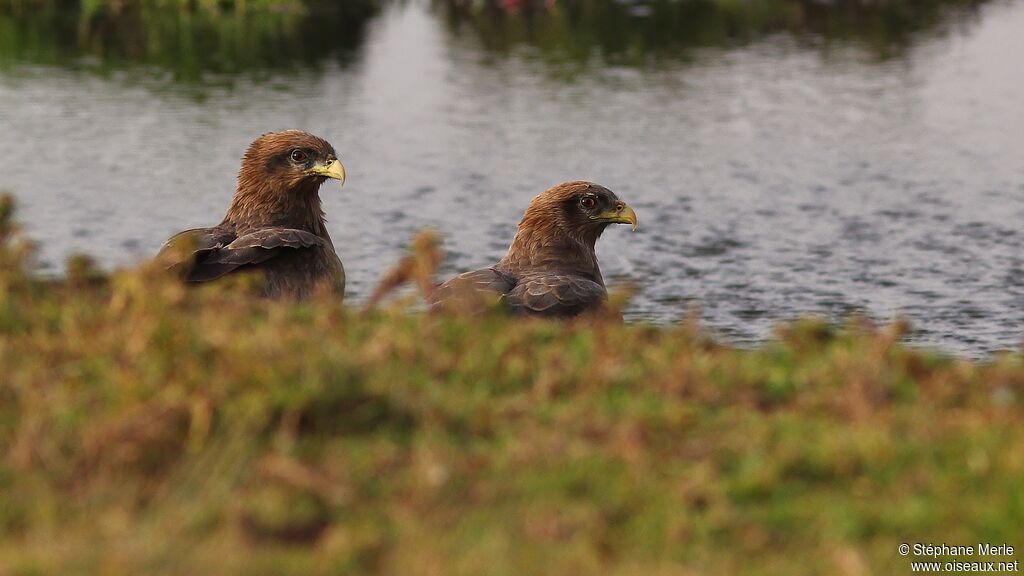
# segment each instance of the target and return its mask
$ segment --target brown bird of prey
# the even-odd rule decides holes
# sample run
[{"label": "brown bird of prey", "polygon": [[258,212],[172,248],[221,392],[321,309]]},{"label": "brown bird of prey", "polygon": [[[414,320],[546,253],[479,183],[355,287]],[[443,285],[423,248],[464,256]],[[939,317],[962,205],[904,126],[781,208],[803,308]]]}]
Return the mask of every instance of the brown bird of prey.
[{"label": "brown bird of prey", "polygon": [[493,267],[465,273],[442,284],[430,296],[432,308],[452,308],[458,306],[458,302],[487,292],[499,294],[514,314],[553,317],[568,317],[602,308],[608,296],[595,253],[595,242],[610,223],[629,223],[636,229],[637,219],[635,212],[606,187],[583,181],[573,181],[557,185],[535,197],[527,209],[506,255]]},{"label": "brown bird of prey", "polygon": [[303,299],[321,287],[328,287],[343,297],[345,280],[344,270],[326,228],[319,193],[320,186],[330,177],[345,182],[345,171],[332,146],[325,140],[302,131],[290,130],[262,135],[249,146],[242,159],[235,194],[221,223],[211,228],[197,228],[178,233],[166,242],[158,255],[187,282],[207,282],[235,272],[257,271],[263,274],[263,295],[276,298]]}]

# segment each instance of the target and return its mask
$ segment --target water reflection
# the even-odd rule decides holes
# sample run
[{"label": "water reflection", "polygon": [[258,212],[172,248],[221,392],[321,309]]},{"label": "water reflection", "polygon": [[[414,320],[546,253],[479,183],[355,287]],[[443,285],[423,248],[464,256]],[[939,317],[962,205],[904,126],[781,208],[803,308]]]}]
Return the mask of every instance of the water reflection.
[{"label": "water reflection", "polygon": [[452,32],[476,34],[484,46],[493,51],[507,52],[524,45],[536,48],[545,59],[588,62],[597,54],[606,63],[637,65],[652,57],[687,57],[692,48],[738,46],[774,33],[787,32],[808,46],[842,40],[861,44],[881,59],[900,54],[917,32],[941,30],[951,23],[973,18],[983,0],[955,0],[951,2],[875,2],[855,0],[753,0],[738,2],[723,0],[534,0],[490,0],[468,2],[464,0],[435,0],[435,7],[444,13]]}]

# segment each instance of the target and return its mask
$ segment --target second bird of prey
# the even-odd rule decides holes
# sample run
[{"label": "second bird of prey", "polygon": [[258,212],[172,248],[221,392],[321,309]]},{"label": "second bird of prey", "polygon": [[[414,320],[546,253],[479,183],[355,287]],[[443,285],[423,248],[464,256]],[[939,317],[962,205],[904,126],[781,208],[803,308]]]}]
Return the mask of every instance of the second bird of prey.
[{"label": "second bird of prey", "polygon": [[[329,142],[297,129],[265,134],[254,141],[243,156],[235,193],[224,219],[214,227],[189,229],[173,236],[163,246],[159,256],[187,282],[207,282],[238,271],[259,271],[265,296],[301,300],[322,289],[344,295],[345,273],[326,228],[318,190],[327,179],[345,180],[345,170]],[[607,225],[618,223],[637,225],[636,213],[607,188],[590,182],[575,181],[559,184],[537,195],[528,206],[505,257],[491,267],[462,274],[438,286],[428,298],[432,307],[458,309],[460,302],[484,294],[496,294],[513,313],[532,316],[569,317],[602,309],[608,296],[593,247]]]}]

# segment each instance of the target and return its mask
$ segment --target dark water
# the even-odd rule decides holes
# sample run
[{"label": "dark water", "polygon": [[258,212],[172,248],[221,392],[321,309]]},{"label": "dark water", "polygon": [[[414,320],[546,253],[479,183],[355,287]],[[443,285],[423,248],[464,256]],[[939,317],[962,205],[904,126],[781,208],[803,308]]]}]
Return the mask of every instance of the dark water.
[{"label": "dark water", "polygon": [[581,1],[515,10],[461,8],[445,2],[349,3],[331,12],[236,14],[142,12],[117,14],[20,13],[0,7],[0,186],[16,193],[30,233],[41,242],[43,267],[56,274],[69,253],[89,252],[111,266],[135,263],[153,254],[165,238],[180,228],[217,223],[230,199],[239,156],[251,138],[266,131],[298,126],[329,138],[341,154],[351,177],[343,191],[327,184],[322,193],[332,233],[349,273],[349,296],[359,302],[419,228],[439,228],[449,252],[446,273],[488,265],[501,256],[530,197],[558,181],[581,178],[602,182],[636,207],[641,230],[610,229],[598,246],[609,283],[632,279],[640,289],[628,316],[670,322],[697,302],[708,325],[742,343],[762,339],[776,322],[811,313],[840,317],[858,309],[882,320],[905,313],[917,328],[913,341],[972,356],[1021,346],[1024,330],[1024,2],[838,4],[766,0],[752,3]]}]

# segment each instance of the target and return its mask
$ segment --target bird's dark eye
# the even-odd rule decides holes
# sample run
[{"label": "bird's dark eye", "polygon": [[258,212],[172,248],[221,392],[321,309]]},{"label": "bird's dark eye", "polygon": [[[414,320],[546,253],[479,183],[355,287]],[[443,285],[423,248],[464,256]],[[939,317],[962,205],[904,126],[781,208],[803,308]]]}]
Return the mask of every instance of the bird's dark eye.
[{"label": "bird's dark eye", "polygon": [[580,206],[586,209],[592,209],[596,204],[596,198],[591,195],[585,195],[580,200]]},{"label": "bird's dark eye", "polygon": [[308,159],[308,155],[303,151],[299,149],[291,150],[290,156],[291,160],[296,163],[305,163]]}]

